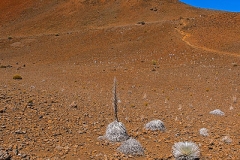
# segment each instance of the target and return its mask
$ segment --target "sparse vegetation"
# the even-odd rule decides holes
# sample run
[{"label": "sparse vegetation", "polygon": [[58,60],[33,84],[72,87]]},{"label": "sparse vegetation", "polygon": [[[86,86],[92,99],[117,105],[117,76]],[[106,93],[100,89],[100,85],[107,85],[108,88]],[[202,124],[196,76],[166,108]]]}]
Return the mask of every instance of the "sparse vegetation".
[{"label": "sparse vegetation", "polygon": [[204,137],[209,136],[208,131],[209,130],[205,128],[201,128],[199,131],[200,135],[204,136],[206,136]]},{"label": "sparse vegetation", "polygon": [[200,158],[200,151],[198,145],[192,142],[178,142],[177,144],[176,142],[172,148],[172,150],[173,156],[174,156],[176,160],[196,160]]},{"label": "sparse vegetation", "polygon": [[118,108],[118,100],[117,95],[116,91],[117,93],[116,88],[116,78],[114,78],[113,93],[113,106],[114,110],[115,120],[118,121],[118,114],[117,116]]},{"label": "sparse vegetation", "polygon": [[114,142],[119,142],[127,140],[129,137],[127,133],[126,129],[123,123],[116,121],[115,121],[111,123],[107,126],[105,137],[108,140]]},{"label": "sparse vegetation", "polygon": [[210,114],[224,116],[225,115],[224,112],[223,113],[220,109],[216,109],[212,111],[210,111]]},{"label": "sparse vegetation", "polygon": [[104,137],[108,140],[114,142],[119,142],[124,141],[128,139],[129,139],[129,137],[127,133],[126,129],[123,123],[121,122],[119,122],[117,112],[118,114],[118,101],[116,89],[116,78],[114,78],[113,93],[113,107],[114,111],[115,121],[114,121],[107,126],[106,133]]},{"label": "sparse vegetation", "polygon": [[155,65],[157,64],[157,61],[156,60],[152,60],[152,64]]},{"label": "sparse vegetation", "polygon": [[136,139],[131,138],[127,140],[122,143],[121,146],[120,146],[116,149],[124,154],[129,155],[136,155],[141,156],[139,155],[144,155],[144,149],[141,145]]},{"label": "sparse vegetation", "polygon": [[232,139],[228,136],[224,136],[221,140],[225,143],[231,143],[232,141]]},{"label": "sparse vegetation", "polygon": [[23,78],[19,75],[14,75],[13,78],[15,80],[21,80]]},{"label": "sparse vegetation", "polygon": [[145,129],[154,131],[158,130],[161,131],[165,131],[166,127],[165,129],[164,123],[160,120],[155,120],[151,121],[145,125]]}]

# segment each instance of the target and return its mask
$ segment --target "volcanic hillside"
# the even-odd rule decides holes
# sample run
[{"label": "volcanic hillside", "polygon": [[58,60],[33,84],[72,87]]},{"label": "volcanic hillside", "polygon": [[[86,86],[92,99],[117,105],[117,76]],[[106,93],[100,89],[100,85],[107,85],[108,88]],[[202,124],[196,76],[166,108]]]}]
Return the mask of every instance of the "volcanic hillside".
[{"label": "volcanic hillside", "polygon": [[[240,13],[232,13],[200,9],[189,6],[175,0],[43,0],[0,0],[0,7],[0,156],[10,159],[107,159],[173,159],[172,150],[174,143],[184,141],[192,141],[199,146],[201,153],[201,159],[213,159],[236,160],[240,159],[240,124],[239,120],[240,110]],[[121,143],[113,143],[106,140],[101,140],[97,137],[104,135],[108,124],[114,121],[112,102],[113,95],[112,90],[114,76],[117,80],[118,114],[120,120],[126,127],[128,134],[140,142],[144,148],[145,154],[141,156],[124,155],[116,150]],[[155,119],[159,119],[165,123],[166,132],[154,131],[147,131],[143,126],[148,122]],[[198,133],[201,128],[207,128],[210,136],[204,137]],[[223,116],[208,113],[216,108],[224,112]]]}]

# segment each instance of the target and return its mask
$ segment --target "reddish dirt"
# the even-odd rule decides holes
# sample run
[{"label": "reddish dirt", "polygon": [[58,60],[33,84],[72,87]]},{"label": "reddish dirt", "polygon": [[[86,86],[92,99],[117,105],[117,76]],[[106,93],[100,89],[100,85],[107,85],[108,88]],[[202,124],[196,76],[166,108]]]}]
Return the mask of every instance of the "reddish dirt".
[{"label": "reddish dirt", "polygon": [[[213,159],[236,160],[240,159],[240,127],[239,123],[240,109],[239,103],[240,87],[240,13],[231,13],[199,9],[194,8],[174,0],[130,0],[126,1],[110,0],[42,0],[14,1],[0,0],[0,7],[0,140],[0,148],[7,153],[14,159],[137,159],[174,159],[171,152],[171,148],[176,142],[185,141],[192,141],[200,146],[201,154],[201,159],[211,160]],[[104,135],[107,125],[114,120],[112,101],[112,88],[114,76],[117,78],[117,92],[120,100],[119,107],[119,119],[125,125],[129,135],[137,139],[145,149],[145,155],[140,157],[123,155],[116,150],[120,143],[114,143],[98,140],[98,137]],[[144,124],[155,119],[160,119],[165,123],[166,132],[152,132],[144,130]],[[216,116],[208,113],[215,109],[221,109],[226,116]],[[203,137],[198,133],[201,128],[209,129],[209,137]],[[222,141],[223,136],[229,136],[232,140],[231,144]],[[13,75],[20,75],[23,79],[17,80],[13,79]],[[70,106],[74,101],[78,106]]]}]

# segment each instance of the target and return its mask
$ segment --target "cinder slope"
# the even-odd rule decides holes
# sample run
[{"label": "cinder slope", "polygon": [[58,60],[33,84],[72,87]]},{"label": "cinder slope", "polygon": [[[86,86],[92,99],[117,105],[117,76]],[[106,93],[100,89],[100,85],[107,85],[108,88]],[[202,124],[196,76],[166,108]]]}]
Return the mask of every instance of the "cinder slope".
[{"label": "cinder slope", "polygon": [[[128,1],[117,1],[113,0],[107,1],[87,1],[71,0],[67,1],[61,0],[50,1],[45,0],[41,1],[34,1],[32,0],[31,3],[23,2],[15,3],[13,7],[8,6],[13,4],[4,5],[6,4],[2,0],[1,11],[2,9],[1,15],[5,20],[1,26],[0,34],[2,38],[9,36],[20,36],[48,34],[52,34],[65,32],[78,31],[84,28],[90,29],[91,28],[127,25],[131,24],[135,24],[140,21],[152,22],[166,20],[172,20],[177,19],[181,16],[194,16],[198,15],[199,10],[197,10],[182,4],[169,1],[157,1],[159,0],[141,1],[134,0]],[[9,23],[5,22],[10,19]],[[11,14],[16,11],[16,14]],[[9,15],[6,13],[12,13]]]},{"label": "cinder slope", "polygon": [[[171,148],[175,142],[184,141],[193,141],[200,146],[202,159],[239,159],[239,112],[240,83],[239,35],[239,14],[196,9],[173,0],[51,0],[13,1],[1,0],[0,5],[0,112],[0,148],[10,154],[13,159],[115,159],[173,159]],[[114,120],[112,105],[112,81],[115,76],[118,81],[119,114],[118,118],[125,125],[129,135],[138,140],[145,149],[145,156],[139,157],[133,157],[121,154],[116,150],[120,144],[110,143],[106,141],[99,141],[98,137],[105,133],[107,125]],[[161,119],[166,127],[166,132],[152,132],[144,130],[144,124],[155,119]],[[208,128],[210,137],[202,137],[199,133],[199,128]],[[216,116],[208,113],[215,109],[219,109],[224,112],[226,116]],[[229,144],[221,140],[228,135],[233,141]],[[22,80],[13,80],[14,75],[22,75]]]}]

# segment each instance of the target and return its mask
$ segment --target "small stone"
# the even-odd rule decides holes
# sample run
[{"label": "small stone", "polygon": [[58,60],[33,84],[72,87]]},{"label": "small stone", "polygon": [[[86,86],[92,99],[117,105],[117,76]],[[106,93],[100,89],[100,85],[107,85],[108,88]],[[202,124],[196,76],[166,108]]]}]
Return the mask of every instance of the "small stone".
[{"label": "small stone", "polygon": [[144,21],[140,21],[136,24],[145,25],[145,22]]},{"label": "small stone", "polygon": [[6,109],[8,108],[4,107],[0,107],[0,113],[2,113],[6,112]]},{"label": "small stone", "polygon": [[73,108],[77,108],[77,102],[73,101],[70,105],[69,107]]},{"label": "small stone", "polygon": [[0,160],[9,160],[11,157],[8,152],[4,151],[5,150],[0,150]]},{"label": "small stone", "polygon": [[18,130],[16,130],[15,133],[18,134],[26,134],[26,131]]},{"label": "small stone", "polygon": [[153,67],[152,71],[156,71],[155,67],[154,69]]},{"label": "small stone", "polygon": [[83,134],[87,132],[85,130],[81,130],[77,132],[80,134]]}]

